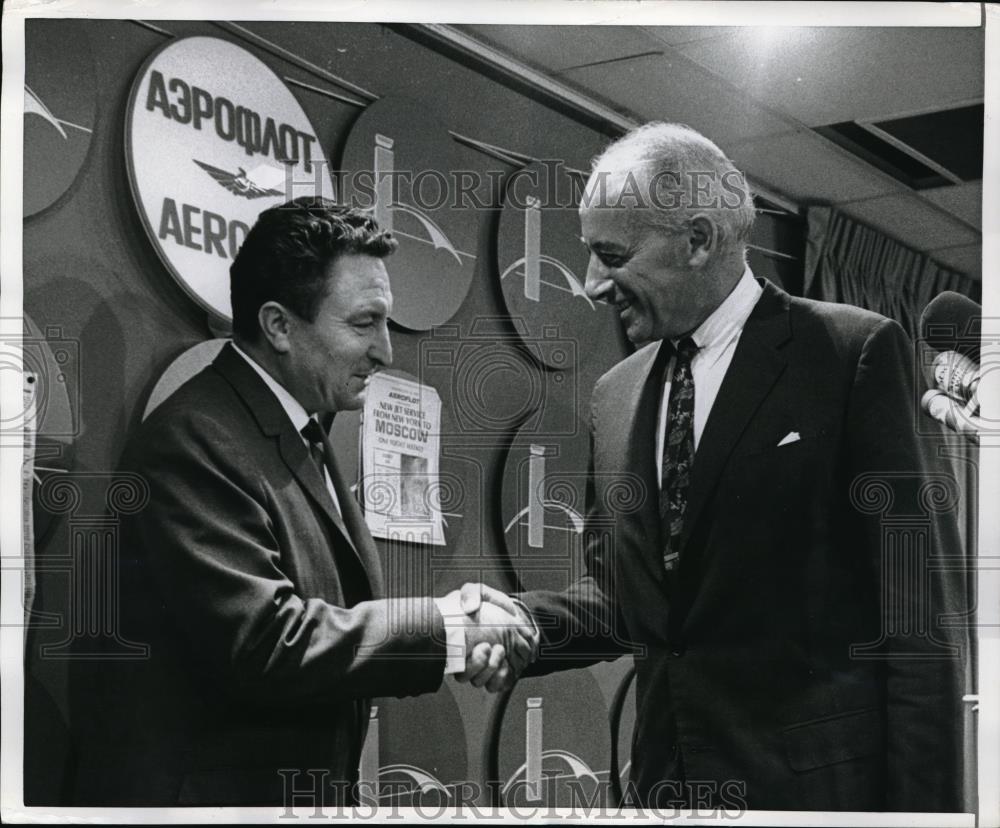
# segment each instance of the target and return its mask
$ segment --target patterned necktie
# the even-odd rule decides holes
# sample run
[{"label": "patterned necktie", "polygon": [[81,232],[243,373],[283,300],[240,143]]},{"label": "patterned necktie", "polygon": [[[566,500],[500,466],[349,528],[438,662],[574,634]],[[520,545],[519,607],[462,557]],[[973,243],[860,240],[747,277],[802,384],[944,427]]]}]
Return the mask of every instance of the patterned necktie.
[{"label": "patterned necktie", "polygon": [[668,573],[676,569],[679,556],[684,513],[686,507],[692,467],[695,454],[694,425],[695,388],[690,364],[699,347],[690,338],[685,338],[676,347],[674,364],[663,443],[663,453],[661,473],[660,516],[664,539],[663,564]]}]

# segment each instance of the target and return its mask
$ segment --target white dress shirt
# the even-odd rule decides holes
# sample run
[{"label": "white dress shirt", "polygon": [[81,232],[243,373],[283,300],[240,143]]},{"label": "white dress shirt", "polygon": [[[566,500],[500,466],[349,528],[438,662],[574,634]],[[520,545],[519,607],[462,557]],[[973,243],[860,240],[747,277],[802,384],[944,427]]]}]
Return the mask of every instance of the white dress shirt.
[{"label": "white dress shirt", "polygon": [[[747,265],[740,280],[728,296],[690,336],[699,349],[692,359],[691,370],[695,388],[694,441],[696,450],[709,415],[734,354],[745,323],[763,292],[762,288]],[[656,469],[662,469],[663,443],[675,357],[671,358],[666,370],[666,378],[660,402],[656,440]]]},{"label": "white dress shirt", "polygon": [[[452,597],[436,598],[435,602],[445,622],[446,640],[446,652],[445,675],[465,671],[465,615],[461,608],[459,597],[455,593]],[[311,448],[309,441],[300,433],[311,418],[303,407],[289,392],[249,355],[233,342],[233,348],[255,370],[275,396],[303,441],[307,448]],[[329,473],[324,467],[324,477],[326,485],[337,511],[341,512],[340,505]]]}]

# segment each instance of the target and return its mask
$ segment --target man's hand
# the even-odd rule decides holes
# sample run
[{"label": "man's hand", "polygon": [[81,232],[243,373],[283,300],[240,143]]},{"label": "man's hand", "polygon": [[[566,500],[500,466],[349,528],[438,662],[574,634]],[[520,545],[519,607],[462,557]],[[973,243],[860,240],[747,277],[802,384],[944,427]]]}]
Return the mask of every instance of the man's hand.
[{"label": "man's hand", "polygon": [[455,677],[458,681],[471,683],[477,687],[485,687],[490,693],[510,688],[527,665],[535,659],[538,646],[538,632],[531,618],[505,593],[483,584],[466,584],[461,591],[461,607],[467,617],[466,628],[466,670]]}]

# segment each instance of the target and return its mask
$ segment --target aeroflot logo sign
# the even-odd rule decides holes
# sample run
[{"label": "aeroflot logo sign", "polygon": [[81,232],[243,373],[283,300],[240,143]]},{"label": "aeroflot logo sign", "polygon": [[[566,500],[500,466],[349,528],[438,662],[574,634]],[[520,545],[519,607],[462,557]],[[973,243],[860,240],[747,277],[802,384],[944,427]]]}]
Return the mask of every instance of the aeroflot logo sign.
[{"label": "aeroflot logo sign", "polygon": [[214,37],[190,37],[172,42],[149,58],[134,83],[126,128],[126,154],[133,194],[148,233],[163,262],[185,290],[217,319],[230,319],[228,268],[251,225],[263,210],[297,196],[311,194],[334,195],[322,149],[312,126],[295,97],[267,65],[241,47]]},{"label": "aeroflot logo sign", "polygon": [[164,116],[183,124],[191,124],[195,130],[201,130],[207,122],[223,141],[234,141],[250,156],[262,154],[284,163],[299,164],[300,158],[306,171],[311,169],[312,148],[317,142],[315,136],[286,123],[277,123],[273,117],[263,116],[253,109],[235,103],[224,96],[214,96],[207,90],[191,85],[182,78],[165,79],[162,73],[154,69],[150,72],[146,105],[148,111],[160,110]]}]

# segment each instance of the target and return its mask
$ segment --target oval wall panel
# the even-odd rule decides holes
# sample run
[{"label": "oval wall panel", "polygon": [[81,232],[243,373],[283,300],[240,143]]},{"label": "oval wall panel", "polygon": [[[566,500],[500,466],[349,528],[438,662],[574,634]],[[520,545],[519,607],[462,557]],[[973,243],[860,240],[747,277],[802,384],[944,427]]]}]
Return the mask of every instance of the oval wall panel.
[{"label": "oval wall panel", "polygon": [[393,321],[409,330],[428,330],[449,320],[463,303],[470,286],[476,264],[478,224],[481,212],[457,202],[456,175],[463,167],[461,149],[449,135],[446,127],[435,119],[426,104],[388,96],[369,106],[358,118],[347,137],[341,161],[341,191],[344,203],[373,209],[381,227],[392,230],[400,248],[386,260],[394,296]]},{"label": "oval wall panel", "polygon": [[[577,210],[583,180],[561,164],[535,162],[511,174],[506,181],[505,200],[499,223],[497,241],[498,270],[504,302],[518,329],[529,343],[555,338],[571,344],[573,367],[586,362],[600,374],[626,354],[620,322],[616,313],[607,303],[590,299],[584,290],[589,254],[580,239],[580,225]],[[539,352],[543,363],[551,367],[564,368],[551,362],[545,349]]]},{"label": "oval wall panel", "polygon": [[31,216],[50,206],[72,185],[84,163],[96,124],[96,97],[94,67],[88,38],[76,20],[26,20],[25,34],[24,144],[23,217]]},{"label": "oval wall panel", "polygon": [[172,40],[152,54],[136,76],[128,105],[125,141],[127,167],[134,199],[151,243],[166,267],[185,292],[217,321],[231,320],[229,268],[245,236],[261,212],[296,197],[319,194],[332,199],[334,193],[322,145],[300,103],[274,71],[251,52],[220,38],[196,36]]}]

